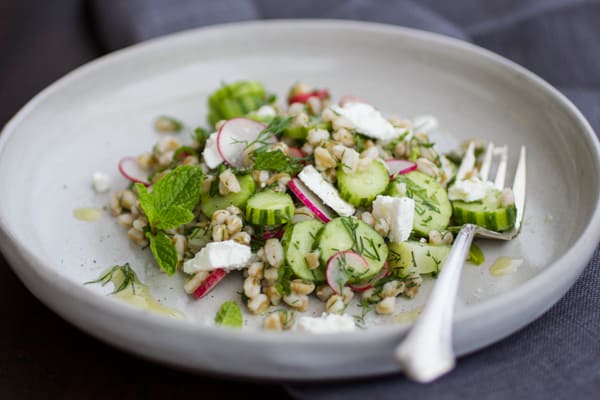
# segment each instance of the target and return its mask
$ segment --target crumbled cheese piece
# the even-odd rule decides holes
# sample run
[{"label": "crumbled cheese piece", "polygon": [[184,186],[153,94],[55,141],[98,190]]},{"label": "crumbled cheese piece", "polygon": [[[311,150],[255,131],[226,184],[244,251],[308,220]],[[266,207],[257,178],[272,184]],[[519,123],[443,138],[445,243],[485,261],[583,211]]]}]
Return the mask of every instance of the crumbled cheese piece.
[{"label": "crumbled cheese piece", "polygon": [[307,187],[310,190],[324,202],[341,216],[350,216],[354,214],[355,208],[341,198],[335,187],[325,180],[323,176],[311,165],[306,165],[299,174],[298,177]]},{"label": "crumbled cheese piece", "polygon": [[362,102],[347,102],[341,107],[335,104],[330,108],[336,113],[344,117],[350,121],[360,133],[375,139],[388,140],[392,139],[400,135],[404,130],[395,128],[380,112],[370,105]]},{"label": "crumbled cheese piece", "polygon": [[259,117],[275,117],[276,115],[276,111],[272,106],[268,105],[263,105],[256,111],[256,115]]},{"label": "crumbled cheese piece", "polygon": [[373,208],[372,215],[376,218],[384,218],[390,227],[388,236],[392,242],[398,243],[408,240],[413,228],[414,218],[415,203],[413,199],[406,197],[395,197],[378,195],[373,202]]},{"label": "crumbled cheese piece", "polygon": [[194,258],[186,261],[183,266],[184,272],[192,274],[198,271],[212,271],[218,268],[228,270],[241,269],[245,267],[251,258],[251,250],[249,246],[243,245],[231,240],[219,242],[210,242],[196,254]]},{"label": "crumbled cheese piece", "polygon": [[295,330],[319,334],[326,334],[344,332],[350,332],[356,330],[356,326],[354,320],[351,316],[323,313],[321,317],[313,317],[303,316],[298,319],[295,325]]},{"label": "crumbled cheese piece", "polygon": [[488,181],[483,181],[476,177],[472,177],[465,180],[457,180],[448,190],[448,196],[449,200],[459,200],[467,202],[471,202],[484,199],[489,192],[496,189],[493,183]]},{"label": "crumbled cheese piece", "polygon": [[469,145],[457,172],[456,176],[456,180],[459,181],[464,180],[467,175],[468,174],[473,172],[475,167],[475,161],[474,147],[475,145],[473,141],[469,143]]},{"label": "crumbled cheese piece", "polygon": [[206,164],[210,169],[214,169],[224,161],[220,154],[217,147],[217,132],[215,132],[210,135],[206,141],[205,148],[203,152],[203,157]]},{"label": "crumbled cheese piece", "polygon": [[95,191],[101,193],[109,191],[111,187],[111,179],[109,175],[105,173],[101,172],[95,172],[92,176],[92,184]]}]

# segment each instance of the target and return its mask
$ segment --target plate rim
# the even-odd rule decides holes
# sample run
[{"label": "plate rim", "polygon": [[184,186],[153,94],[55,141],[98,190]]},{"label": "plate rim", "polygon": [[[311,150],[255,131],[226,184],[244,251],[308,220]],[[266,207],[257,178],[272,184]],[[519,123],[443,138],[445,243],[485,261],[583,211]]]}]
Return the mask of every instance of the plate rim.
[{"label": "plate rim", "polygon": [[[4,126],[0,135],[0,158],[21,123],[47,98],[73,81],[113,63],[126,62],[128,58],[135,58],[137,53],[209,33],[234,29],[258,29],[267,27],[271,29],[289,29],[292,24],[303,29],[310,28],[360,31],[366,34],[389,34],[433,42],[482,57],[515,73],[538,87],[555,100],[576,122],[590,148],[597,174],[600,177],[600,144],[590,124],[573,103],[547,82],[529,70],[497,54],[473,44],[438,34],[414,29],[379,23],[347,20],[325,19],[282,19],[278,20],[237,22],[192,29],[148,40],[110,53],[82,65],[55,81],[27,102]],[[50,306],[49,297],[56,296],[76,300],[96,312],[143,325],[158,326],[163,329],[204,335],[216,339],[230,340],[255,345],[277,342],[288,344],[312,344],[316,341],[324,345],[340,341],[340,335],[307,335],[297,332],[289,332],[284,335],[261,331],[253,332],[228,330],[181,321],[176,321],[145,312],[112,299],[97,295],[89,296],[89,290],[53,274],[38,255],[29,251],[17,241],[12,229],[2,217],[4,211],[0,207],[0,236],[7,240],[0,241],[0,247],[11,267],[32,293],[55,312],[94,335],[58,307]],[[565,290],[572,286],[589,261],[600,240],[600,202],[598,202],[587,225],[571,247],[558,258],[545,266],[542,271],[508,292],[465,308],[455,315],[455,323],[460,324],[491,312],[501,310],[509,310],[513,306],[527,301],[531,294],[551,281],[565,279],[566,264],[578,265],[570,270],[572,276]],[[407,329],[407,325],[388,325],[369,328],[367,331],[339,334],[357,345],[393,335],[399,336]],[[49,290],[41,291],[32,284],[30,279],[39,279]],[[17,266],[12,262],[16,257],[28,261]],[[557,301],[560,297],[546,307],[545,311]],[[103,339],[115,344],[113,340]]]}]

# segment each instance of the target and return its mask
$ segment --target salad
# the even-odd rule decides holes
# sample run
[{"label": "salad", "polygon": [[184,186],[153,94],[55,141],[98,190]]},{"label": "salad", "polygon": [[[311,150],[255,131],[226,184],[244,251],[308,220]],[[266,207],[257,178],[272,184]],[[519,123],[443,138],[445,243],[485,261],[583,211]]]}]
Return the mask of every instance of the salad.
[{"label": "salad", "polygon": [[[208,97],[208,129],[196,128],[188,141],[183,124],[171,117],[158,117],[155,128],[165,134],[148,153],[122,159],[118,168],[131,185],[113,194],[110,207],[118,223],[126,228],[129,239],[142,248],[148,247],[161,270],[169,276],[180,272],[188,276],[182,290],[200,301],[229,274],[244,274],[240,295],[243,304],[251,314],[264,316],[264,329],[281,331],[295,326],[324,331],[329,323],[345,329],[349,328],[344,312],[354,297],[367,312],[393,315],[397,296],[415,297],[425,275],[437,275],[454,239],[450,227],[472,222],[500,232],[513,227],[516,213],[513,193],[480,178],[482,170],[489,169],[491,154],[478,141],[469,141],[459,153],[441,154],[427,134],[438,124],[432,116],[411,120],[385,115],[367,101],[348,95],[333,103],[329,91],[298,83],[291,86],[284,106],[257,81],[242,81],[221,86]],[[216,319],[237,326],[242,319],[236,301],[224,303]],[[307,310],[311,301],[321,301],[326,314],[319,320],[295,316]],[[477,264],[484,260],[481,253],[474,245],[469,259]]]}]

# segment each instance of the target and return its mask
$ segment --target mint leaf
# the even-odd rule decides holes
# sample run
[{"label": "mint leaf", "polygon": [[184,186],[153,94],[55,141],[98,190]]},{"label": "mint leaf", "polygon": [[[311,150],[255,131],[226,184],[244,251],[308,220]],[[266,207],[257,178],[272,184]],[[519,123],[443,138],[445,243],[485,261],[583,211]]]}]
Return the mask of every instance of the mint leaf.
[{"label": "mint leaf", "polygon": [[219,325],[237,328],[241,328],[243,324],[243,318],[242,313],[240,308],[236,302],[231,300],[226,302],[222,304],[215,317],[215,323]]},{"label": "mint leaf", "polygon": [[271,151],[272,152],[262,151],[255,152],[254,159],[254,168],[257,170],[264,170],[276,172],[283,172],[294,175],[300,171],[303,167],[300,159],[287,156],[281,150]]},{"label": "mint leaf", "polygon": [[194,216],[192,212],[199,200],[201,192],[201,186],[203,174],[199,167],[191,166],[187,165],[178,167],[159,180],[153,187],[150,193],[144,186],[139,184],[135,185],[138,191],[139,195],[140,206],[144,211],[153,230],[160,229],[171,229],[187,223],[193,220]]},{"label": "mint leaf", "polygon": [[169,237],[164,232],[160,231],[155,235],[150,234],[152,233],[147,233],[146,236],[149,240],[150,244],[150,248],[154,257],[162,270],[169,276],[175,274],[179,262],[175,246]]}]

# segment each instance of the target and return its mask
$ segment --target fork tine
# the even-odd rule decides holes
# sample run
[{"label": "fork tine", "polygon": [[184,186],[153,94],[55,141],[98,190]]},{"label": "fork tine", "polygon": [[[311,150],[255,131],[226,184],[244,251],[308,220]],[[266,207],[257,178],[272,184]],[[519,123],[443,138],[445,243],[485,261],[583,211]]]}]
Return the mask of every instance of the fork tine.
[{"label": "fork tine", "polygon": [[514,228],[517,233],[520,229],[524,213],[526,197],[526,150],[525,146],[521,146],[520,155],[515,174],[512,188],[514,195],[517,214]]},{"label": "fork tine", "polygon": [[493,151],[497,154],[500,154],[500,161],[498,166],[494,184],[495,187],[500,190],[503,190],[505,181],[507,166],[507,158],[508,150],[506,146],[502,146],[504,147],[497,148]]},{"label": "fork tine", "polygon": [[482,165],[481,166],[480,173],[480,177],[482,181],[487,181],[488,179],[493,157],[494,147],[494,143],[490,142],[487,147]]}]

